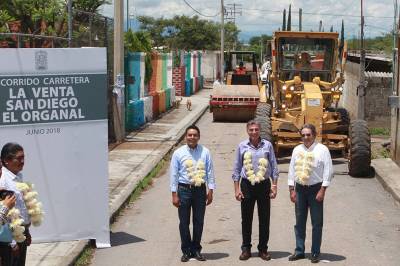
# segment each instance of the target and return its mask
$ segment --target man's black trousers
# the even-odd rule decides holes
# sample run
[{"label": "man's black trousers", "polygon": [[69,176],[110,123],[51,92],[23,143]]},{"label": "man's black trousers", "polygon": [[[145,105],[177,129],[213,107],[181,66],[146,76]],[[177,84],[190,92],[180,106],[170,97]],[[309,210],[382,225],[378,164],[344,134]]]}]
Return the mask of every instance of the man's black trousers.
[{"label": "man's black trousers", "polygon": [[270,217],[270,192],[271,184],[269,179],[263,181],[254,185],[253,185],[246,179],[242,179],[240,186],[244,197],[241,202],[242,230],[242,236],[243,240],[242,245],[242,250],[250,250],[252,246],[251,242],[252,228],[253,214],[256,201],[257,203],[259,223],[259,243],[257,247],[259,251],[263,250],[264,251],[268,250],[269,231]]}]

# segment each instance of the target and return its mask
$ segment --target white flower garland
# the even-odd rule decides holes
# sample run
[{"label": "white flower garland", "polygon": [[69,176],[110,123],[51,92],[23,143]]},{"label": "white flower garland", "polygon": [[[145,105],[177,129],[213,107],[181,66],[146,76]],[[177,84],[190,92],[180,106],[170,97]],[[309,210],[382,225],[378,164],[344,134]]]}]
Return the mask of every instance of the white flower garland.
[{"label": "white flower garland", "polygon": [[14,208],[13,208],[8,212],[7,217],[10,221],[10,223],[9,225],[12,232],[13,238],[16,242],[20,243],[25,241],[26,238],[24,234],[25,228],[22,224],[23,224],[23,219],[20,218],[20,213],[18,209]]},{"label": "white flower garland", "polygon": [[26,206],[33,226],[40,226],[42,222],[44,213],[42,209],[42,203],[37,200],[38,193],[34,190],[34,185],[29,183],[19,182],[17,182],[16,185],[17,189],[22,193],[24,200]]},{"label": "white flower garland", "polygon": [[311,174],[313,162],[314,160],[314,154],[311,152],[303,152],[299,153],[298,158],[295,163],[295,175],[296,173],[298,183],[299,183],[303,185],[307,185]]},{"label": "white flower garland", "polygon": [[191,182],[197,187],[201,186],[205,182],[204,178],[206,174],[205,169],[205,165],[203,161],[201,160],[198,161],[195,167],[193,160],[189,159],[187,160],[186,160],[184,164],[185,164],[188,176],[189,177]]},{"label": "white flower garland", "polygon": [[244,157],[243,164],[245,168],[246,171],[246,175],[248,179],[251,183],[253,185],[262,181],[265,180],[265,175],[269,164],[267,159],[263,158],[260,158],[258,162],[258,169],[257,173],[254,172],[252,164],[252,153],[248,151],[244,153]]}]

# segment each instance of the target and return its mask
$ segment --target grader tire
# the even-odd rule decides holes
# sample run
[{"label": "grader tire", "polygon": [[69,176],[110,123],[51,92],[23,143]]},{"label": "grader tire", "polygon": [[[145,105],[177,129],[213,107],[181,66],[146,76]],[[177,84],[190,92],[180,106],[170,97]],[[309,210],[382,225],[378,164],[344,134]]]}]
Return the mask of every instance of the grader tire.
[{"label": "grader tire", "polygon": [[272,142],[272,133],[271,116],[270,118],[271,112],[271,105],[267,103],[263,103],[261,102],[259,103],[258,103],[255,116],[255,120],[260,123],[260,137],[269,141]]},{"label": "grader tire", "polygon": [[368,128],[366,121],[362,120],[356,120],[351,122],[349,129],[350,142],[349,155],[349,163],[348,161],[349,175],[355,177],[369,177],[372,171],[371,162],[371,140]]}]

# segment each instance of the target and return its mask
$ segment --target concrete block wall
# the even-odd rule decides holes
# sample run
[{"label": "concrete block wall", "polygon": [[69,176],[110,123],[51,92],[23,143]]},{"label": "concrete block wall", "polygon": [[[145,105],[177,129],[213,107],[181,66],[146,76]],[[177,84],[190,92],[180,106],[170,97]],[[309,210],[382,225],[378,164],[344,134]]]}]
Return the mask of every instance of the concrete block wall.
[{"label": "concrete block wall", "polygon": [[[391,95],[391,78],[383,77],[385,78],[377,77],[367,77],[366,80],[368,82],[366,90],[365,107],[365,118],[370,127],[390,127],[390,109],[388,105],[388,96]],[[347,61],[345,71],[345,80],[343,94],[339,103],[340,106],[347,109],[352,120],[357,118],[358,103],[359,101],[357,93],[357,87],[359,84],[359,64]]]},{"label": "concrete block wall", "polygon": [[207,80],[213,81],[218,78],[217,77],[219,71],[220,61],[220,52],[216,51],[203,51],[201,57],[201,68],[200,72],[203,77]]},{"label": "concrete block wall", "polygon": [[[128,122],[131,124],[129,129],[135,129],[143,122],[148,122],[156,118],[161,113],[166,111],[167,107],[171,107],[173,102],[175,101],[175,94],[169,98],[168,100],[168,104],[166,104],[165,90],[171,91],[172,86],[172,54],[164,54],[155,52],[151,54],[151,61],[153,72],[146,92],[144,83],[145,73],[145,53],[130,53],[126,61],[126,69],[129,75],[134,77],[135,82],[129,86],[125,86],[127,91],[132,91],[132,99],[128,99],[128,106],[127,110]],[[142,107],[138,109],[139,103],[143,103]],[[130,88],[132,85],[136,85],[134,89]],[[182,73],[184,74],[184,68]],[[172,90],[175,93],[175,89]]]},{"label": "concrete block wall", "polygon": [[148,96],[143,98],[144,104],[144,113],[145,121],[146,123],[152,121],[153,119],[153,98],[152,96]]},{"label": "concrete block wall", "polygon": [[172,70],[173,68],[172,53],[168,53],[167,56],[167,87],[170,88],[173,86],[172,81]]},{"label": "concrete block wall", "polygon": [[145,89],[145,82],[144,84],[145,78],[145,58],[146,54],[142,52],[140,58],[140,78],[141,76],[140,85],[140,96],[141,98],[145,97],[146,94]]},{"label": "concrete block wall", "polygon": [[158,63],[158,57],[157,53],[152,53],[151,56],[152,74],[149,84],[149,91],[148,95],[153,95],[157,90],[157,81]]},{"label": "concrete block wall", "polygon": [[161,91],[162,89],[162,83],[163,67],[162,58],[162,54],[157,53],[157,72],[155,73],[156,75],[156,89],[157,91]]},{"label": "concrete block wall", "polygon": [[366,101],[365,116],[368,122],[370,127],[381,127],[390,128],[390,120],[391,110],[388,104],[388,97],[392,94],[391,83],[392,78],[384,77],[372,77],[367,79],[368,83]]},{"label": "concrete block wall", "polygon": [[174,104],[176,100],[176,94],[175,87],[173,86],[171,86],[170,89],[171,90],[170,103],[171,106],[174,107]]}]

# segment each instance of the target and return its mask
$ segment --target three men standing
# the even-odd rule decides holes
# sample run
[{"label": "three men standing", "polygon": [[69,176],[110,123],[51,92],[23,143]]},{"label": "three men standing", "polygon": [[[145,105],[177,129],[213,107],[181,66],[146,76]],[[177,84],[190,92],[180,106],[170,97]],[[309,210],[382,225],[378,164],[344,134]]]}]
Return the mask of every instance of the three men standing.
[{"label": "three men standing", "polygon": [[295,147],[293,151],[290,163],[288,175],[288,182],[291,202],[295,203],[296,224],[294,228],[296,239],[296,246],[294,254],[289,257],[289,261],[293,261],[305,258],[305,248],[304,244],[306,235],[306,225],[308,209],[310,209],[312,228],[312,233],[311,262],[315,263],[319,262],[323,223],[323,201],[325,196],[325,192],[331,181],[333,173],[333,168],[330,153],[327,147],[320,143],[315,142],[316,136],[316,130],[314,125],[310,124],[304,124],[301,130],[301,136],[304,143]]},{"label": "three men standing", "polygon": [[[259,243],[257,247],[259,251],[259,256],[264,260],[270,260],[271,256],[267,253],[268,247],[270,215],[270,198],[275,198],[277,194],[277,184],[279,173],[272,145],[269,141],[260,138],[260,124],[254,120],[247,123],[247,131],[249,138],[239,144],[236,153],[234,169],[232,177],[234,182],[235,198],[241,202],[242,232],[242,253],[239,258],[241,260],[248,260],[251,256],[251,243],[252,225],[255,202],[257,203],[259,222]],[[270,179],[272,179],[272,187]]]},{"label": "three men standing", "polygon": [[[212,160],[209,150],[203,146],[198,144],[200,137],[200,131],[197,126],[193,125],[187,128],[185,134],[186,144],[175,151],[172,156],[170,168],[170,187],[172,194],[172,204],[178,208],[180,238],[181,236],[181,249],[183,254],[181,258],[181,262],[187,262],[192,256],[200,261],[205,261],[204,256],[200,253],[202,248],[201,243],[206,205],[212,204],[213,196],[213,191],[215,188],[215,180]],[[191,211],[193,211],[193,239],[191,236],[189,227],[190,221]]]},{"label": "three men standing", "polygon": [[[251,241],[253,214],[256,201],[257,203],[259,222],[259,241],[258,246],[259,256],[264,260],[271,260],[268,249],[270,214],[270,199],[276,198],[279,172],[272,144],[268,141],[260,138],[260,123],[250,120],[247,124],[247,131],[249,138],[239,144],[236,152],[234,170],[232,176],[234,182],[235,198],[241,202],[242,234],[242,251],[239,260],[248,260],[251,256]],[[200,243],[202,235],[206,205],[212,204],[215,182],[213,166],[209,150],[203,146],[198,144],[200,137],[200,130],[193,125],[187,128],[185,134],[186,144],[175,151],[171,160],[171,170],[170,184],[173,205],[177,207],[180,221],[179,228],[181,238],[182,262],[186,262],[192,257],[204,262],[204,256],[200,253],[202,248]],[[323,203],[325,192],[331,181],[333,174],[333,168],[330,153],[327,147],[315,141],[316,137],[316,128],[310,124],[305,124],[300,131],[303,143],[294,148],[289,166],[288,181],[291,202],[295,203],[296,224],[294,227],[296,239],[296,248],[294,254],[289,257],[289,262],[305,258],[305,247],[306,225],[308,209],[310,209],[312,225],[312,233],[311,262],[315,263],[319,261],[323,222]],[[193,239],[191,236],[189,228],[191,211],[193,211]]]}]

